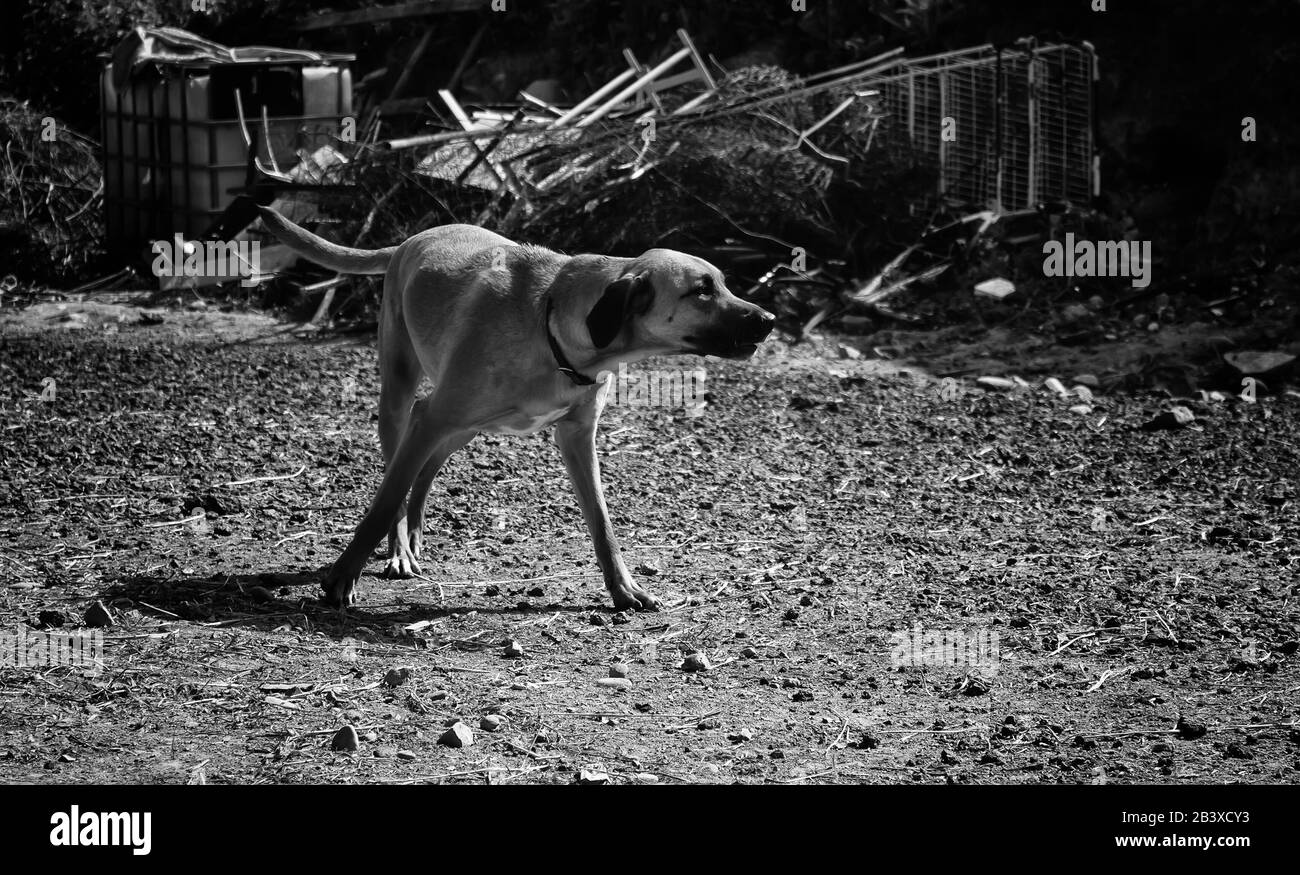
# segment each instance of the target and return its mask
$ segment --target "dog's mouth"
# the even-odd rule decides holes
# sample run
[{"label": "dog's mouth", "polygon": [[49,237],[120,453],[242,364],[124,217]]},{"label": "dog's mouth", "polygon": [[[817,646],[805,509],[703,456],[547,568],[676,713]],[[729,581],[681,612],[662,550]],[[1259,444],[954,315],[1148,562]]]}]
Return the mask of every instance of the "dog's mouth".
[{"label": "dog's mouth", "polygon": [[688,336],[683,339],[691,345],[691,352],[701,355],[711,355],[719,358],[739,360],[751,358],[756,352],[760,341],[748,341],[731,338],[700,338]]}]

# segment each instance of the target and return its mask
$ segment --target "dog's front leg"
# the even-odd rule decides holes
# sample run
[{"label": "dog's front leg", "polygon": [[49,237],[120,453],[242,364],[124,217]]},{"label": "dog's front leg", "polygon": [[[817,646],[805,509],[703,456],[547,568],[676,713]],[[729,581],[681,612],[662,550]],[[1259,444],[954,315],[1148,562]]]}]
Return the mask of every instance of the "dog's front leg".
[{"label": "dog's front leg", "polygon": [[579,501],[585,521],[593,541],[598,562],[615,607],[620,610],[629,608],[651,610],[658,610],[661,606],[659,599],[635,582],[625,565],[610,522],[601,484],[595,444],[596,411],[575,419],[562,421],[556,426],[555,439]]}]

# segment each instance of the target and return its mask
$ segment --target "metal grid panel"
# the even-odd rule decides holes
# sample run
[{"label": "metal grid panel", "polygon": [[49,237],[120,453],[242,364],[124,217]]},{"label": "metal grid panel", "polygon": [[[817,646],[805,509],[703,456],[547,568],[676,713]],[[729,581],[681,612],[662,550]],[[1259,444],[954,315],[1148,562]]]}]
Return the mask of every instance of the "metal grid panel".
[{"label": "metal grid panel", "polygon": [[[913,153],[933,161],[939,175],[939,195],[962,203],[1006,211],[1030,208],[1042,201],[1061,200],[1084,204],[1098,191],[1093,136],[1093,87],[1097,62],[1090,46],[1032,46],[1000,51],[988,46],[903,61],[886,73],[865,83],[879,90],[895,143],[904,143]],[[955,138],[947,141],[943,136],[945,118],[955,125]]]}]

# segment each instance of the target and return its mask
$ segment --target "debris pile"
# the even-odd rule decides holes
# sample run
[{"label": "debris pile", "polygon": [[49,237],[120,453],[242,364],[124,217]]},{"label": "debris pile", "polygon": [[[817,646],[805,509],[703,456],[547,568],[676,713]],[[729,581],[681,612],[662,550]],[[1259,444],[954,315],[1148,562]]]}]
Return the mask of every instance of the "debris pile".
[{"label": "debris pile", "polygon": [[62,125],[58,120],[36,112],[26,103],[0,98],[0,252],[6,253],[0,275],[14,274],[45,279],[77,276],[100,257],[103,237],[103,180],[96,144]]}]

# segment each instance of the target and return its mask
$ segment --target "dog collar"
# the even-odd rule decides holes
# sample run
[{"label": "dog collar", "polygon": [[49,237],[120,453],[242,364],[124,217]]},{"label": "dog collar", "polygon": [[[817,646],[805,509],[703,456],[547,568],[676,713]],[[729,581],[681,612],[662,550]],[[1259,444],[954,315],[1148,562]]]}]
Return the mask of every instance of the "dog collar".
[{"label": "dog collar", "polygon": [[545,328],[548,342],[559,371],[564,374],[576,385],[583,386],[594,385],[596,381],[573,368],[561,349],[551,330],[550,319],[553,308],[553,299],[548,294],[545,318]]}]

